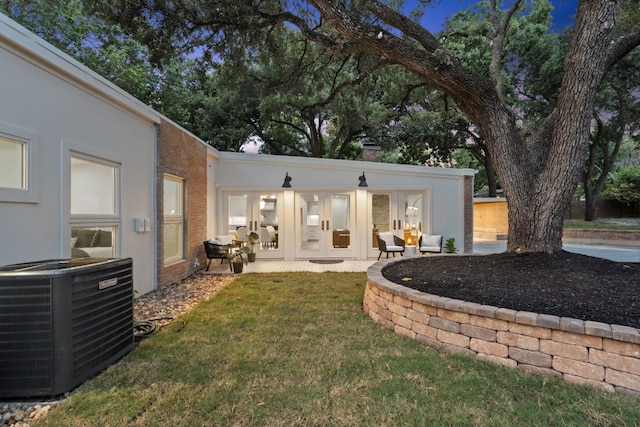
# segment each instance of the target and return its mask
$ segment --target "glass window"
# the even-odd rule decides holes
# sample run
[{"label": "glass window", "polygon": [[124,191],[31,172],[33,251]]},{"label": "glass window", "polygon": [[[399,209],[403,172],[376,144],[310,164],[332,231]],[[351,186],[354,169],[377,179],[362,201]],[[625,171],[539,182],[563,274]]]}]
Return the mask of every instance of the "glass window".
[{"label": "glass window", "polygon": [[0,121],[0,202],[31,203],[38,203],[39,165],[38,161],[39,153],[38,145],[39,137],[37,133],[24,129],[15,127]]},{"label": "glass window", "polygon": [[164,222],[163,227],[164,249],[164,260],[165,264],[177,261],[183,259],[184,223],[183,211],[184,201],[184,180],[175,176],[165,175],[164,180],[163,202]]},{"label": "glass window", "polygon": [[115,215],[117,212],[116,200],[117,174],[117,165],[106,164],[84,158],[76,157],[71,157],[70,168],[71,166],[71,215]]},{"label": "glass window", "polygon": [[71,254],[72,258],[92,257],[95,258],[110,258],[115,256],[115,245],[116,227],[71,227]]},{"label": "glass window", "polygon": [[0,187],[23,190],[27,189],[26,174],[26,143],[13,140],[0,136]]},{"label": "glass window", "polygon": [[106,258],[116,257],[118,252],[116,235],[120,221],[118,204],[119,196],[119,173],[120,165],[78,153],[72,153],[70,159],[70,219],[71,231],[70,242],[71,254],[73,258],[83,257]]}]

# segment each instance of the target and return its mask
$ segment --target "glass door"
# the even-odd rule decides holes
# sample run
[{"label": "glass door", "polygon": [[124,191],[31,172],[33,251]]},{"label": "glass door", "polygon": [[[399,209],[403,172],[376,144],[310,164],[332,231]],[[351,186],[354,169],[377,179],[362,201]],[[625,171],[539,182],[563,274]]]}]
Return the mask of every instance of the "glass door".
[{"label": "glass door", "polygon": [[246,194],[229,194],[227,198],[227,233],[232,236],[235,243],[239,245],[249,245],[247,236],[253,232],[257,234],[259,241],[252,247],[258,258],[275,258],[282,257],[281,234],[279,219],[281,215],[281,194],[244,193]]},{"label": "glass door", "polygon": [[343,257],[354,257],[354,235],[355,227],[354,192],[343,193],[315,192],[313,193],[297,193],[296,198],[296,257],[304,258]]},{"label": "glass door", "polygon": [[376,234],[384,232],[392,232],[397,236],[405,240],[405,246],[416,246],[422,229],[424,218],[424,196],[422,192],[408,193],[394,191],[383,193],[368,193],[368,213],[370,234],[368,238],[367,257],[377,257],[379,252]]}]

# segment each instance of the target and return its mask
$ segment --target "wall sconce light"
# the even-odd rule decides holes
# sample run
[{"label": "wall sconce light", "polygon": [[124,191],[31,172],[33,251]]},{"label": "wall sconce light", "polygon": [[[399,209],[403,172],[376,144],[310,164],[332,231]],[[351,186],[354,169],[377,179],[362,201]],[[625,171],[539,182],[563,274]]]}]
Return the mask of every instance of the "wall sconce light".
[{"label": "wall sconce light", "polygon": [[360,187],[368,187],[368,185],[366,181],[366,179],[364,171],[363,170],[363,174],[359,177],[359,181],[360,181],[358,185]]},{"label": "wall sconce light", "polygon": [[282,188],[291,188],[291,182],[292,178],[288,175],[288,173],[287,171],[284,180],[284,182],[282,186]]}]

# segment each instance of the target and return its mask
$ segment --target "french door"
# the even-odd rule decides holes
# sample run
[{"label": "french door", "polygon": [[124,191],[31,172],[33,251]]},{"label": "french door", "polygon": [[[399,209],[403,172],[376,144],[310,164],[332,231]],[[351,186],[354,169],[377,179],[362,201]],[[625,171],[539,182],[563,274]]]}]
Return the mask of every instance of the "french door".
[{"label": "french door", "polygon": [[349,258],[354,257],[356,237],[355,232],[355,208],[354,204],[355,196],[354,192],[302,192],[295,195],[296,257],[303,258]]},{"label": "french door", "polygon": [[367,237],[368,243],[367,257],[377,257],[379,252],[376,234],[383,232],[392,232],[397,236],[405,240],[405,246],[416,246],[427,217],[426,212],[427,200],[426,193],[418,191],[414,192],[406,192],[393,191],[389,192],[369,192],[368,197],[368,217],[370,233]]},{"label": "french door", "polygon": [[240,244],[247,245],[245,236],[254,231],[259,237],[259,242],[253,247],[257,258],[282,258],[282,230],[278,221],[282,216],[282,194],[246,193],[240,194],[228,194],[226,198],[227,228],[229,234]]}]

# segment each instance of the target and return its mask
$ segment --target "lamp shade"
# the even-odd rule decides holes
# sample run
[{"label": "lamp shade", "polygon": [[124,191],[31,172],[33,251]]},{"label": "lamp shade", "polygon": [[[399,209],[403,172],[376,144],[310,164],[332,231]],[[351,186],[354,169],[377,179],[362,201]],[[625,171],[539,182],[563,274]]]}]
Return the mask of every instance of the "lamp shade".
[{"label": "lamp shade", "polygon": [[411,206],[412,207],[407,207],[405,214],[408,217],[417,217],[418,215],[419,208]]}]

